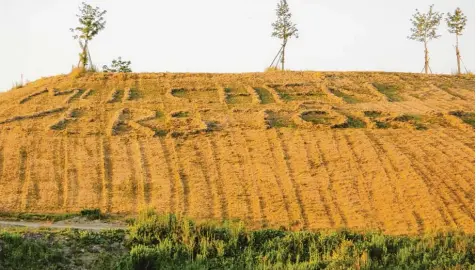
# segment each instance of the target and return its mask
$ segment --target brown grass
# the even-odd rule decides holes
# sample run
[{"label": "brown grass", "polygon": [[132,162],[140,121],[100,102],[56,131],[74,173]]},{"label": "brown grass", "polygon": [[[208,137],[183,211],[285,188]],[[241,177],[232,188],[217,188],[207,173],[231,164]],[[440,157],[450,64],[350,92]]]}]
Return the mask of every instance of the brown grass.
[{"label": "brown grass", "polygon": [[[391,234],[418,234],[426,231],[459,229],[474,233],[474,127],[449,112],[474,113],[474,76],[427,76],[397,73],[283,72],[240,74],[132,74],[124,75],[93,73],[74,77],[65,75],[42,79],[0,95],[0,212],[18,212],[25,208],[32,212],[65,212],[97,207],[112,213],[135,213],[139,208],[151,206],[163,212],[172,212],[201,219],[239,218],[252,227],[290,227],[296,229],[348,228],[379,229]],[[395,86],[387,94],[402,97],[389,102],[387,96],[375,88],[374,84]],[[366,123],[355,129],[350,118]],[[256,88],[264,89],[261,97]]]}]

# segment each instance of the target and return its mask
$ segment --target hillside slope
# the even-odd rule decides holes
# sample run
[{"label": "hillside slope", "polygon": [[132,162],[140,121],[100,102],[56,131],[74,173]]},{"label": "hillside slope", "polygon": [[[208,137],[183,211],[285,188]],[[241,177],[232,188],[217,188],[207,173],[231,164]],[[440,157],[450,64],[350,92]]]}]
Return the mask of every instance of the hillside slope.
[{"label": "hillside slope", "polygon": [[439,229],[458,229],[474,233],[474,77],[434,76],[397,73],[336,73],[290,72],[285,74],[273,73],[227,74],[91,74],[76,78],[65,75],[42,79],[0,95],[0,212],[64,212],[96,207],[110,213],[134,213],[146,206],[199,219],[240,219],[255,227],[285,227],[314,229],[344,227],[355,228],[379,228],[390,234],[417,233]]}]

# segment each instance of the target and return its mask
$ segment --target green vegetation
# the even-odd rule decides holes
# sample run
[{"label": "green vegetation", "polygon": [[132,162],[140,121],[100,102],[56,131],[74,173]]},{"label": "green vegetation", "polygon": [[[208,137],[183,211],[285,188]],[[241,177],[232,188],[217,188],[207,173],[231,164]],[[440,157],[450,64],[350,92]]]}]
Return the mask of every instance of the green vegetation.
[{"label": "green vegetation", "polygon": [[394,121],[402,122],[406,122],[410,123],[414,126],[416,130],[427,130],[428,128],[422,122],[421,116],[419,115],[408,114],[404,114],[395,118],[394,117]]},{"label": "green vegetation", "polygon": [[79,41],[81,49],[80,57],[78,67],[85,68],[89,66],[90,68],[94,66],[91,60],[89,48],[89,43],[98,33],[104,29],[106,23],[103,16],[107,13],[97,7],[93,7],[90,5],[83,2],[79,9],[80,13],[77,15],[80,26],[75,28],[71,28],[70,31],[74,33],[73,38]]},{"label": "green vegetation", "polygon": [[86,217],[91,220],[96,220],[101,218],[102,216],[100,210],[101,209],[84,209],[80,211],[80,214],[82,217]]},{"label": "green vegetation", "polygon": [[364,111],[364,115],[367,117],[372,118],[376,118],[382,116],[382,112],[378,111]]},{"label": "green vegetation", "polygon": [[392,102],[396,102],[403,101],[403,98],[398,95],[399,86],[381,84],[379,83],[373,83],[373,85],[379,92],[383,94],[387,97],[388,101]]},{"label": "green vegetation", "polygon": [[338,97],[342,98],[346,103],[353,104],[358,103],[361,101],[356,98],[352,96],[348,95],[343,92],[333,88],[329,88],[329,89],[331,92],[331,93]]},{"label": "green vegetation", "polygon": [[171,94],[176,97],[183,98],[185,98],[187,94],[187,93],[186,89],[182,88],[178,88],[180,89],[172,89]]},{"label": "green vegetation", "polygon": [[99,232],[95,232],[75,230],[50,230],[40,229],[32,231],[28,231],[24,229],[12,228],[0,230],[0,269],[99,269],[116,269],[115,265],[118,259],[122,258],[128,252],[124,246],[125,234],[124,230],[107,230]]},{"label": "green vegetation", "polygon": [[391,127],[391,125],[387,122],[379,121],[375,121],[375,123],[378,129],[387,129]]},{"label": "green vegetation", "polygon": [[285,127],[290,128],[294,128],[297,126],[296,125],[289,114],[285,112],[278,112],[268,111],[266,112],[267,114],[266,121],[268,125],[268,127],[273,128],[281,128]]},{"label": "green vegetation", "polygon": [[241,88],[225,88],[224,91],[225,89],[226,100],[227,104],[245,104],[250,103],[252,102],[252,98],[251,96],[245,89]]},{"label": "green vegetation", "polygon": [[305,112],[301,114],[301,118],[305,121],[310,122],[314,124],[319,124],[323,125],[330,124],[332,119],[327,112],[323,111],[308,111],[310,112]]},{"label": "green vegetation", "polygon": [[171,115],[172,117],[177,118],[185,118],[189,116],[189,112],[185,111],[178,111],[180,112],[176,112]]},{"label": "green vegetation", "polygon": [[69,219],[75,217],[80,215],[76,213],[54,214],[48,214],[26,213],[16,213],[0,212],[0,217],[3,219],[17,220],[36,221],[55,221],[53,222]]},{"label": "green vegetation", "polygon": [[453,111],[448,114],[455,116],[459,118],[465,123],[472,126],[474,129],[475,125],[475,113],[473,112],[455,111]]},{"label": "green vegetation", "polygon": [[280,87],[276,87],[274,88],[276,92],[277,92],[279,96],[283,101],[288,102],[294,100],[294,97],[288,93],[284,90],[279,88]]},{"label": "green vegetation", "polygon": [[366,123],[360,119],[346,114],[347,120],[346,122],[342,124],[335,125],[331,128],[364,128],[366,127]]},{"label": "green vegetation", "polygon": [[132,71],[130,67],[131,61],[122,61],[122,59],[123,58],[119,57],[116,59],[112,60],[111,66],[110,68],[106,65],[103,66],[103,72],[108,72],[115,73],[119,72],[128,73],[132,72]]},{"label": "green vegetation", "polygon": [[354,232],[347,230],[310,232],[306,231],[294,232],[284,230],[266,229],[254,231],[247,230],[241,222],[215,222],[199,223],[172,215],[158,215],[151,211],[140,213],[136,220],[130,220],[129,230],[109,230],[98,232],[71,230],[36,230],[35,232],[12,228],[0,230],[0,269],[7,269],[193,269],[386,269],[474,269],[474,235],[453,232],[428,234],[419,236],[390,236],[377,232]]},{"label": "green vegetation", "polygon": [[261,104],[264,104],[275,103],[275,101],[273,97],[270,92],[265,89],[259,87],[255,87],[254,89],[259,96],[260,100],[261,100]]}]

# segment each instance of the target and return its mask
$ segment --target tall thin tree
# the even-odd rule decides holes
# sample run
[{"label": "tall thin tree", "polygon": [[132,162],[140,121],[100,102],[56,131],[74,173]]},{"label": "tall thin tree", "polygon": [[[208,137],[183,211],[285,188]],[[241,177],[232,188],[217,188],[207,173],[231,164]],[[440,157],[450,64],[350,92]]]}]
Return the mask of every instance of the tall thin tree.
[{"label": "tall thin tree", "polygon": [[440,37],[436,32],[439,25],[442,19],[443,13],[433,12],[433,5],[431,5],[429,11],[426,13],[420,13],[417,9],[411,20],[413,26],[411,29],[412,35],[407,38],[418,41],[424,43],[425,53],[425,72],[427,75],[430,68],[429,63],[429,57],[428,44],[431,40],[436,39]]},{"label": "tall thin tree", "polygon": [[458,74],[461,74],[461,57],[459,49],[459,36],[461,36],[466,26],[467,20],[467,18],[463,13],[459,7],[455,10],[454,14],[448,13],[447,14],[446,23],[447,21],[448,30],[450,33],[455,34],[456,38],[456,43],[455,50],[456,48],[457,66],[457,70]]},{"label": "tall thin tree", "polygon": [[272,25],[273,28],[272,37],[276,37],[282,40],[282,46],[280,51],[281,55],[280,58],[282,66],[282,70],[284,70],[285,64],[285,51],[287,43],[290,38],[294,37],[299,38],[298,31],[295,24],[291,20],[292,14],[290,13],[289,6],[286,0],[280,0],[280,2],[278,3],[276,11],[277,19]]},{"label": "tall thin tree", "polygon": [[92,63],[89,51],[89,43],[99,32],[105,28],[106,21],[105,21],[103,16],[107,11],[103,11],[96,7],[93,8],[91,5],[82,2],[82,6],[79,7],[80,13],[76,15],[79,19],[80,26],[73,28],[69,30],[74,33],[73,38],[78,40],[81,48],[80,58],[78,65],[86,69],[88,62],[92,67]]}]

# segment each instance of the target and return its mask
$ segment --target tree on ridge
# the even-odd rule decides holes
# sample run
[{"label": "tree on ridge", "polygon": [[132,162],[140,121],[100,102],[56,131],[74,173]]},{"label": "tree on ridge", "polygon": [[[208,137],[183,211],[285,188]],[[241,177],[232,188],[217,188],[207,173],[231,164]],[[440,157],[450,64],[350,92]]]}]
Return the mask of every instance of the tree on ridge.
[{"label": "tree on ridge", "polygon": [[467,22],[467,18],[463,13],[459,7],[455,10],[454,14],[448,13],[447,14],[446,23],[447,21],[448,30],[450,33],[455,34],[456,38],[456,43],[455,50],[456,48],[457,66],[457,75],[461,74],[461,57],[459,49],[459,39],[458,37],[462,35],[462,33],[465,28]]},{"label": "tree on ridge", "polygon": [[411,19],[413,27],[411,29],[412,35],[407,38],[418,41],[424,43],[425,53],[425,65],[424,67],[426,75],[430,69],[429,62],[429,57],[428,44],[431,40],[436,39],[440,37],[436,32],[439,25],[442,19],[443,13],[435,12],[433,10],[433,5],[431,5],[429,11],[426,13],[420,13],[418,9],[416,9],[416,12]]},{"label": "tree on ridge", "polygon": [[280,0],[280,2],[278,3],[276,11],[277,19],[272,25],[273,28],[272,37],[276,37],[282,40],[282,46],[280,52],[277,53],[280,54],[280,61],[282,66],[282,70],[284,70],[285,62],[285,51],[287,43],[290,38],[294,37],[298,38],[298,30],[295,25],[291,20],[292,13],[290,13],[289,6],[286,0]]},{"label": "tree on ridge", "polygon": [[89,51],[89,43],[99,32],[105,28],[106,21],[105,21],[103,16],[108,11],[101,11],[98,6],[93,8],[91,5],[82,2],[82,6],[79,7],[80,14],[75,15],[79,18],[80,27],[72,28],[69,30],[74,33],[73,38],[78,40],[81,48],[80,58],[79,61],[78,66],[85,68],[89,65],[92,67],[92,63]]}]

